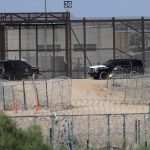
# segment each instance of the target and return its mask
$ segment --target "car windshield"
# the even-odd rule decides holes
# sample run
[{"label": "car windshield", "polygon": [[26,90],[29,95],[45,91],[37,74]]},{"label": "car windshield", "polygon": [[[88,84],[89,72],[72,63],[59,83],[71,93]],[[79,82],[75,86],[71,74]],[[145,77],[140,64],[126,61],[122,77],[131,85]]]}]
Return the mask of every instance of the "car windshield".
[{"label": "car windshield", "polygon": [[113,61],[111,60],[109,60],[105,62],[102,64],[108,67],[110,67],[114,65]]}]

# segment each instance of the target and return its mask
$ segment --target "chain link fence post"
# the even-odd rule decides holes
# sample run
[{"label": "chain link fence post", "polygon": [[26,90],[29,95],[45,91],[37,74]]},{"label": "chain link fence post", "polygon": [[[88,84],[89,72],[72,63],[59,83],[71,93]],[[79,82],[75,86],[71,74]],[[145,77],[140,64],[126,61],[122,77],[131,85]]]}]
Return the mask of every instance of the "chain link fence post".
[{"label": "chain link fence post", "polygon": [[107,119],[108,123],[107,121],[107,128],[108,126],[107,131],[108,136],[107,143],[107,150],[110,150],[111,146],[110,139],[110,116],[112,115],[108,114],[107,117],[108,121]]},{"label": "chain link fence post", "polygon": [[6,110],[5,99],[5,91],[3,83],[2,84],[2,95],[3,107],[4,112]]},{"label": "chain link fence post", "polygon": [[24,104],[24,109],[27,110],[26,98],[25,85],[24,80],[22,81],[23,87],[23,92]]},{"label": "chain link fence post", "polygon": [[126,116],[127,115],[123,114],[123,150],[126,150]]}]

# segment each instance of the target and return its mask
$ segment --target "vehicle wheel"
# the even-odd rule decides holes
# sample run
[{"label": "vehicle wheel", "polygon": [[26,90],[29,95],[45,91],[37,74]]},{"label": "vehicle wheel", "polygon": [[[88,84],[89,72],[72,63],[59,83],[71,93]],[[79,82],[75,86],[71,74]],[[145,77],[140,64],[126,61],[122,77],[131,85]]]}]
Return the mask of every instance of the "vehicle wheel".
[{"label": "vehicle wheel", "polygon": [[97,77],[93,77],[95,80],[100,78]]},{"label": "vehicle wheel", "polygon": [[10,80],[14,80],[15,79],[15,75],[13,74],[8,74],[7,79]]},{"label": "vehicle wheel", "polygon": [[32,77],[33,79],[37,79],[38,78],[38,74],[34,73],[33,72]]},{"label": "vehicle wheel", "polygon": [[137,76],[137,72],[135,71],[131,71],[130,74],[130,78]]},{"label": "vehicle wheel", "polygon": [[5,69],[3,65],[2,67],[2,74],[6,73],[5,72]]},{"label": "vehicle wheel", "polygon": [[100,73],[100,79],[106,79],[108,74],[104,71]]},{"label": "vehicle wheel", "polygon": [[115,74],[122,74],[123,70],[122,67],[118,66],[117,66],[111,71]]}]

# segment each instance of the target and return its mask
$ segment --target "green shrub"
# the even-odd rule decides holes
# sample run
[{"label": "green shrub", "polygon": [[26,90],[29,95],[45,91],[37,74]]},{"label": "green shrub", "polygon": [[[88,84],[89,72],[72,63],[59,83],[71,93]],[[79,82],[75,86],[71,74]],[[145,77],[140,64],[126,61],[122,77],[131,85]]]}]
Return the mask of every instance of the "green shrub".
[{"label": "green shrub", "polygon": [[23,130],[19,128],[17,128],[16,123],[12,120],[7,117],[4,113],[0,113],[0,149],[3,150],[53,150],[52,146],[49,141],[44,141],[44,137],[42,135],[41,128],[38,126],[31,126],[25,130]]}]

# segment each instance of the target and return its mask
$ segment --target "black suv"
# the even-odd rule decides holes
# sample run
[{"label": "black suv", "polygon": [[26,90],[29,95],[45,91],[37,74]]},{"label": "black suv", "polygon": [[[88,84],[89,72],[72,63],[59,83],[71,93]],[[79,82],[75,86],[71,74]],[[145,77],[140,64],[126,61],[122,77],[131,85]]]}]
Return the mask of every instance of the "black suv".
[{"label": "black suv", "polygon": [[12,80],[17,79],[19,79],[31,77],[33,76],[34,73],[36,78],[37,76],[38,78],[39,72],[39,68],[37,67],[33,67],[24,61],[20,60],[6,60],[4,61],[0,61],[0,76],[4,79]]},{"label": "black suv", "polygon": [[126,74],[136,73],[137,74],[144,74],[144,70],[142,61],[141,60],[133,59],[112,59],[107,61],[101,65],[98,65],[89,67],[88,72],[89,75],[95,79],[104,79],[108,78],[109,74],[110,74],[114,71],[118,72]]}]

